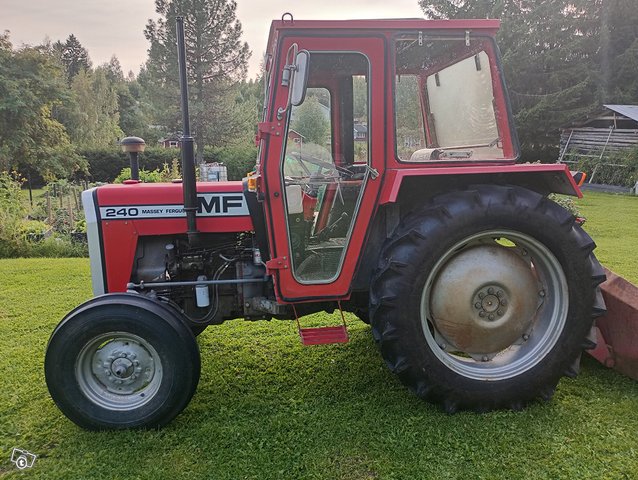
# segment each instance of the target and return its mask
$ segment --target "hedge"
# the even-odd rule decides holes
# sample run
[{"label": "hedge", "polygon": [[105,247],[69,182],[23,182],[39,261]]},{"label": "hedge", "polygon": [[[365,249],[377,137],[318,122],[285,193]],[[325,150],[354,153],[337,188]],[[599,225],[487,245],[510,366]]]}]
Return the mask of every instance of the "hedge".
[{"label": "hedge", "polygon": [[[247,146],[215,147],[204,147],[204,162],[209,163],[215,162],[224,163],[227,167],[229,180],[240,180],[254,167],[257,154],[257,148],[248,144]],[[111,183],[125,167],[129,166],[128,155],[114,148],[98,149],[83,150],[78,153],[88,161],[90,174],[89,179],[94,182],[104,182]],[[180,149],[152,147],[140,154],[140,168],[150,171],[157,169],[161,170],[165,162],[169,167],[173,159],[181,160]]]}]

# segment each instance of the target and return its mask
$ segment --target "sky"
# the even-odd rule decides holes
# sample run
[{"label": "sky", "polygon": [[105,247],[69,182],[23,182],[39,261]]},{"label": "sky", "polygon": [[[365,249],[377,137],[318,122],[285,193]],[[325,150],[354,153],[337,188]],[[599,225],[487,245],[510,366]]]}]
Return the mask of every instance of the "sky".
[{"label": "sky", "polygon": [[[140,66],[145,62],[148,44],[142,33],[148,20],[156,17],[153,0],[0,0],[0,31],[9,30],[12,43],[16,46],[23,44],[40,44],[47,38],[52,41],[63,40],[73,33],[87,50],[94,65],[105,63],[115,54],[119,59],[125,74],[130,70],[137,74]],[[270,23],[274,19],[279,19],[284,12],[291,12],[295,19],[411,18],[424,16],[416,0],[324,0],[309,2],[274,0],[237,0],[237,16],[243,27],[243,40],[248,42],[252,55],[249,64],[249,77],[255,78],[265,49]]]}]

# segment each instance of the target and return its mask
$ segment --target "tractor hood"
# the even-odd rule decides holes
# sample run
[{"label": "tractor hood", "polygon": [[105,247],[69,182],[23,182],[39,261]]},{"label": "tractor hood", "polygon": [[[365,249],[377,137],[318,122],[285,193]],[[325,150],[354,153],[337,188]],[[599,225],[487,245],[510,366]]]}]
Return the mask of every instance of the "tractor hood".
[{"label": "tractor hood", "polygon": [[[132,183],[134,184],[107,185],[96,189],[96,198],[101,220],[114,219],[140,219],[185,218],[183,207],[182,185],[178,183]],[[197,184],[198,209],[197,213],[198,217],[249,217],[248,209],[243,193],[241,182],[207,182]],[[245,225],[247,230],[251,230],[253,225],[249,223]]]},{"label": "tractor hood", "polygon": [[[183,202],[182,184],[178,183],[130,183],[117,185],[106,185],[83,192],[82,199],[87,221],[87,232],[94,291],[96,295],[108,292],[126,291],[126,284],[130,278],[131,267],[139,238],[145,236],[173,236],[187,233],[187,222]],[[197,184],[197,228],[201,234],[243,232],[254,230],[241,182],[202,182]]]}]

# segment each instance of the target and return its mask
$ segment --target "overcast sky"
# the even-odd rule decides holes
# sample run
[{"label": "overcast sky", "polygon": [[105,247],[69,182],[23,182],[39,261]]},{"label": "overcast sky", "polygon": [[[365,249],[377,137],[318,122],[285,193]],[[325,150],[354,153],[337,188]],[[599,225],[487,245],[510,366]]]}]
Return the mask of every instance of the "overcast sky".
[{"label": "overcast sky", "polygon": [[[10,30],[11,40],[15,46],[22,44],[39,44],[47,37],[53,41],[65,40],[72,32],[88,51],[94,66],[107,62],[114,53],[118,57],[125,73],[132,69],[136,74],[141,64],[145,62],[148,44],[142,32],[149,18],[156,18],[153,0],[113,0],[107,1],[83,0],[0,0],[0,30]],[[252,56],[249,63],[249,75],[253,78],[258,70],[264,51],[271,20],[280,18],[284,12],[291,12],[297,19],[405,18],[423,17],[416,0],[324,0],[309,2],[296,2],[280,0],[238,0],[237,15],[243,26],[244,39],[252,50]]]}]

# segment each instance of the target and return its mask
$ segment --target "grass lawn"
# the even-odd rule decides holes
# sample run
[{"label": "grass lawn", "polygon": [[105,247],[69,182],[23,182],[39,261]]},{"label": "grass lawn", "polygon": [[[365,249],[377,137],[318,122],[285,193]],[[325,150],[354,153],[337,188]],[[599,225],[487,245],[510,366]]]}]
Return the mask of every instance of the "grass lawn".
[{"label": "grass lawn", "polygon": [[[529,479],[638,479],[638,384],[585,358],[579,378],[561,380],[552,403],[536,403],[522,412],[464,413],[448,416],[434,406],[422,402],[401,386],[385,367],[371,337],[369,327],[350,316],[351,342],[345,345],[301,347],[293,322],[230,322],[209,329],[199,337],[203,365],[200,385],[189,407],[167,427],[159,431],[87,432],[76,427],[59,412],[48,395],[43,376],[43,358],[48,338],[56,323],[72,308],[91,296],[88,259],[0,260],[0,478],[85,479],[145,478],[280,479],[298,478],[347,479]],[[588,220],[586,227],[595,237],[601,262],[638,283],[638,198],[589,193],[579,204]],[[20,473],[9,460],[14,446],[38,454],[34,468]]]}]

